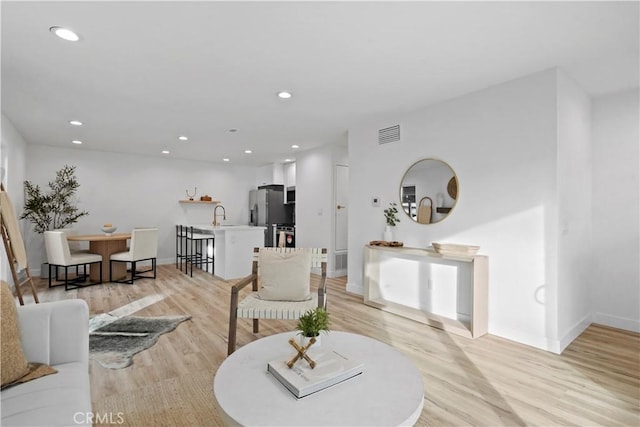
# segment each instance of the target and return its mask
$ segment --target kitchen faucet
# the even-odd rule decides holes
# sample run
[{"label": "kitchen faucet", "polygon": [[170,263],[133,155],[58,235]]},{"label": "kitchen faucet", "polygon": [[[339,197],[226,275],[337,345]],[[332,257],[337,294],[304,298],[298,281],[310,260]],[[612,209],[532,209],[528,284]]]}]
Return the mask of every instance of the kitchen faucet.
[{"label": "kitchen faucet", "polygon": [[223,212],[223,220],[226,220],[226,212],[224,206],[220,204],[219,204],[214,208],[214,212],[213,225],[214,227],[219,225],[217,219],[217,212],[218,208],[222,208]]}]

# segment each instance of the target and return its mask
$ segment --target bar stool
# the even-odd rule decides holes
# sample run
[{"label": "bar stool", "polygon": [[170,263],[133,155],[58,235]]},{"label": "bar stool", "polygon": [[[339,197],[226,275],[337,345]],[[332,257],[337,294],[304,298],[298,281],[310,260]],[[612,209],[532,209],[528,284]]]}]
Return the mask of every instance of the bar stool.
[{"label": "bar stool", "polygon": [[211,265],[211,273],[214,274],[214,251],[215,239],[213,234],[207,234],[195,232],[193,226],[176,225],[176,267],[182,271],[184,264],[184,273],[193,277],[193,268],[194,264],[199,268],[208,271],[208,266]]}]

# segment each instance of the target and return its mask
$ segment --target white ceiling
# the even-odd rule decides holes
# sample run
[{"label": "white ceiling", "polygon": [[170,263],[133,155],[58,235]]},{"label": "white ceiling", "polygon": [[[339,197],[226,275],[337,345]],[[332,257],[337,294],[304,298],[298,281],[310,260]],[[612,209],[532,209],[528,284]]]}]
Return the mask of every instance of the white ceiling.
[{"label": "white ceiling", "polygon": [[[218,162],[226,156],[235,164],[261,165],[295,156],[294,143],[303,150],[329,143],[346,143],[348,127],[364,119],[400,114],[554,66],[565,70],[592,96],[638,87],[639,71],[639,2],[160,2],[2,2],[2,110],[29,143],[160,156],[161,149],[171,150],[170,157]],[[81,42],[69,43],[52,36],[50,26],[67,26],[82,35]],[[283,102],[274,95],[281,89],[292,90],[294,97]],[[81,128],[67,125],[72,118],[85,122]],[[189,136],[188,143],[176,140],[181,134]],[[84,141],[82,146],[71,145],[72,138]]]}]

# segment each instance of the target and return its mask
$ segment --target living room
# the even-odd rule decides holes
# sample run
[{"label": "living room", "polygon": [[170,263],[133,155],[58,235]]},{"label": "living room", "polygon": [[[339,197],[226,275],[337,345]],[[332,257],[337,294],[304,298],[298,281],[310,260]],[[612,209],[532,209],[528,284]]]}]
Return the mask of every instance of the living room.
[{"label": "living room", "polygon": [[[461,87],[442,95],[429,85],[436,76],[426,76],[420,86],[434,98],[415,99],[403,106],[391,107],[392,93],[378,93],[380,110],[345,125],[341,139],[291,152],[296,161],[296,240],[299,247],[328,247],[328,273],[338,296],[353,303],[354,295],[363,295],[363,246],[382,237],[384,225],[383,208],[398,200],[399,185],[406,170],[421,158],[439,158],[450,164],[459,180],[460,196],[449,218],[437,224],[421,225],[402,215],[393,237],[409,247],[425,247],[433,242],[446,241],[476,245],[489,257],[488,334],[539,354],[562,354],[593,323],[635,333],[640,332],[638,253],[638,92],[637,3],[594,2],[583,9],[558,10],[557,20],[580,15],[593,35],[591,52],[577,41],[586,34],[559,31],[556,45],[577,56],[540,67],[538,63],[486,80],[483,86]],[[146,365],[167,357],[177,363],[173,369],[163,362],[164,380],[180,377],[179,349],[199,346],[187,341],[215,330],[214,341],[203,345],[211,354],[193,350],[190,357],[204,359],[212,374],[225,357],[219,346],[227,331],[212,322],[226,322],[225,314],[208,317],[207,310],[229,311],[225,284],[198,274],[191,297],[180,297],[182,277],[174,271],[174,224],[211,222],[210,208],[177,203],[196,185],[200,194],[211,194],[225,205],[228,224],[245,224],[249,214],[245,198],[250,190],[272,178],[285,159],[278,158],[261,164],[197,160],[179,157],[192,149],[173,141],[172,156],[161,156],[159,143],[152,154],[127,152],[127,137],[113,143],[113,149],[91,149],[90,137],[80,148],[69,145],[72,129],[64,128],[69,138],[50,141],[36,135],[16,115],[4,87],[15,70],[5,74],[5,44],[13,40],[4,24],[11,16],[11,7],[3,3],[3,55],[2,179],[19,213],[24,203],[23,180],[43,185],[66,163],[77,167],[79,205],[90,213],[76,227],[83,233],[97,232],[103,223],[112,222],[122,230],[149,225],[159,226],[159,284],[147,291],[143,280],[129,289],[111,285],[68,292],[43,289],[43,301],[79,296],[90,303],[91,315],[112,310],[152,293],[171,294],[164,302],[146,308],[146,314],[192,314],[192,336],[175,335],[180,343],[161,347],[170,354],[143,352],[134,363],[135,379],[125,387],[131,392],[151,369]],[[337,267],[334,240],[334,166],[349,165],[348,271]],[[363,307],[355,311],[377,325],[391,324],[390,331],[357,330],[410,346],[408,336],[390,336],[398,328],[422,332],[420,326],[380,313],[371,314]],[[37,273],[44,256],[42,238],[21,223],[32,272]],[[120,372],[101,377],[92,365],[92,395],[108,396],[127,375]],[[400,124],[400,142],[378,145],[378,130]],[[211,279],[215,300],[196,308],[189,298],[204,299]],[[486,72],[479,64],[492,53],[482,53],[465,65]],[[494,424],[500,422],[491,415],[465,421],[472,424]],[[287,328],[286,321],[270,328],[266,322],[260,337]],[[558,63],[563,61],[590,65],[578,73]],[[608,79],[602,78],[598,67],[624,71]],[[546,48],[537,44],[520,48],[525,56]],[[246,326],[238,345],[256,339]],[[448,349],[471,345],[454,337],[455,344],[442,344]],[[441,418],[445,424],[465,423],[463,418]],[[2,279],[11,282],[3,257]],[[55,128],[67,126],[62,111]],[[611,80],[620,85],[607,92],[603,89]],[[429,344],[445,339],[435,331]],[[84,132],[98,121],[85,119]],[[349,322],[341,319],[336,326],[348,330]],[[283,108],[290,114],[297,107],[293,102]],[[515,417],[502,420],[502,424],[517,424]],[[489,395],[500,400],[500,392],[490,389]],[[590,81],[596,81],[588,92],[583,86]],[[566,422],[590,423],[578,417]],[[520,10],[539,18],[534,9]],[[381,206],[372,206],[372,198],[379,198]],[[10,89],[20,95],[20,84]],[[342,307],[330,298],[329,306]],[[435,405],[424,404],[432,414]],[[426,398],[436,399],[425,389]],[[391,108],[383,108],[387,97]]]}]

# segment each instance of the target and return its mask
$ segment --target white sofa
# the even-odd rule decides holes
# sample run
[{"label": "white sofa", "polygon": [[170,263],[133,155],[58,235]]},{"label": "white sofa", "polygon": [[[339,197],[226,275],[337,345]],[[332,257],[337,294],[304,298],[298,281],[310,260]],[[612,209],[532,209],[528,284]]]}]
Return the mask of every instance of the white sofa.
[{"label": "white sofa", "polygon": [[89,314],[86,302],[79,299],[73,299],[18,307],[19,320],[24,351],[28,361],[49,364],[59,372],[8,388],[1,392],[1,426],[74,426],[91,425],[91,400],[89,374]]}]

